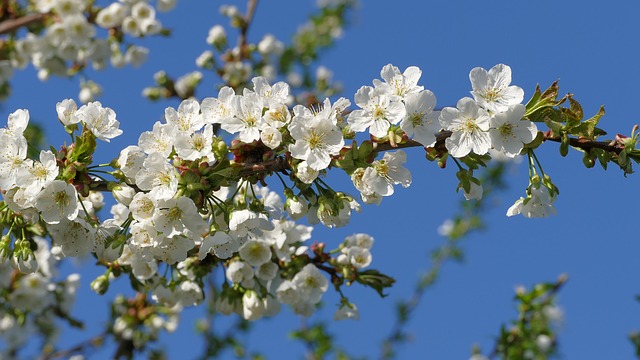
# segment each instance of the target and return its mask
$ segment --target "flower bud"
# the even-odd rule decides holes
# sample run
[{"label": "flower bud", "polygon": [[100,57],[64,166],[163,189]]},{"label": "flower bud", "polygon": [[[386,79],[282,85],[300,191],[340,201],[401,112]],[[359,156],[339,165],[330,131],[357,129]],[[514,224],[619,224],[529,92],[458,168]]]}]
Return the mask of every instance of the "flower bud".
[{"label": "flower bud", "polygon": [[8,258],[12,256],[11,239],[9,235],[8,234],[3,236],[0,239],[0,263],[4,263]]},{"label": "flower bud", "polygon": [[117,202],[127,206],[131,203],[133,196],[137,193],[134,189],[126,184],[123,183],[115,185],[112,189],[112,194]]},{"label": "flower bud", "polygon": [[226,33],[224,29],[221,25],[214,25],[209,31],[208,36],[206,40],[208,44],[215,46],[220,49],[226,45],[227,39]]},{"label": "flower bud", "polygon": [[107,291],[109,287],[110,283],[109,282],[108,276],[103,274],[103,275],[98,276],[95,280],[92,281],[90,285],[92,290],[98,294],[100,295],[104,295]]},{"label": "flower bud", "polygon": [[38,264],[34,254],[31,248],[31,243],[27,240],[22,240],[16,242],[12,260],[15,267],[21,272],[26,274],[35,272],[38,268]]}]

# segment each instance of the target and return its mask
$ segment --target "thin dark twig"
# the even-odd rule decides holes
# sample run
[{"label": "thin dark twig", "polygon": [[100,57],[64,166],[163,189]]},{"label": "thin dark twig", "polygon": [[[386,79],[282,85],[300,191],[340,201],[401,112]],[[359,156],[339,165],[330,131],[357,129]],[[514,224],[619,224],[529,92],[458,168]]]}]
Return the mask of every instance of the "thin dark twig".
[{"label": "thin dark twig", "polygon": [[247,46],[247,36],[249,28],[254,16],[257,5],[258,0],[249,0],[247,6],[247,12],[245,16],[243,25],[240,30],[239,45],[241,49]]},{"label": "thin dark twig", "polygon": [[68,349],[62,350],[47,355],[43,355],[38,359],[43,360],[50,360],[62,358],[67,358],[74,354],[80,353],[87,350],[86,349],[100,346],[104,341],[104,340],[107,335],[108,334],[104,333],[86,340]]}]

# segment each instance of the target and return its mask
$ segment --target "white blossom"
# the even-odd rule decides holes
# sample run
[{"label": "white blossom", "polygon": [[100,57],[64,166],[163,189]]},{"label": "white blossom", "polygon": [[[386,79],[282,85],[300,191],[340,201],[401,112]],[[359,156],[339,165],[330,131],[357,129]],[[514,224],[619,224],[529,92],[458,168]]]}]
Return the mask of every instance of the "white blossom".
[{"label": "white blossom", "polygon": [[362,132],[368,129],[373,136],[380,138],[386,136],[391,125],[397,124],[405,117],[406,111],[404,104],[399,101],[392,101],[392,97],[383,91],[375,89],[369,86],[364,86],[359,89],[355,95],[355,102],[362,110],[355,110],[349,114],[347,121],[351,130],[357,132]]},{"label": "white blossom", "polygon": [[373,81],[375,88],[391,96],[392,100],[398,101],[404,99],[407,95],[417,93],[423,90],[425,87],[417,85],[422,73],[422,72],[417,66],[409,66],[402,74],[396,66],[389,64],[384,66],[380,74],[385,82],[375,79]]},{"label": "white blossom", "polygon": [[337,119],[332,114],[330,101],[326,99],[321,110],[314,112],[305,107],[298,105],[294,108],[294,116],[289,127],[290,132],[295,141],[289,148],[292,156],[297,159],[306,160],[307,165],[314,170],[319,171],[328,167],[331,161],[331,156],[338,154],[344,145],[344,141],[341,130],[336,126]]},{"label": "white blossom", "polygon": [[433,146],[436,141],[436,134],[441,128],[439,121],[440,111],[433,111],[436,105],[436,97],[430,90],[425,90],[420,92],[411,93],[406,96],[404,101],[406,109],[406,114],[400,124],[401,129],[411,138],[427,147]]},{"label": "white blossom", "polygon": [[73,220],[78,216],[77,197],[77,193],[74,186],[61,180],[54,180],[45,187],[35,198],[35,207],[39,210],[44,221],[50,224],[54,224],[58,223],[63,219]]},{"label": "white blossom", "polygon": [[271,251],[268,243],[264,241],[258,240],[249,240],[244,244],[240,247],[239,252],[241,259],[247,262],[252,266],[257,267],[265,263],[271,259]]},{"label": "white blossom", "polygon": [[119,127],[119,121],[117,121],[115,112],[111,109],[102,107],[101,102],[93,102],[85,105],[76,111],[76,115],[91,131],[97,138],[108,142],[122,133],[122,131]]},{"label": "white blossom", "polygon": [[491,112],[496,113],[504,111],[511,105],[522,103],[524,96],[524,91],[519,87],[510,85],[512,79],[510,66],[502,64],[498,64],[488,71],[483,68],[479,67],[472,69],[469,75],[473,90],[471,93],[480,106]]},{"label": "white blossom", "polygon": [[493,147],[498,151],[510,158],[516,157],[522,150],[525,144],[531,143],[535,138],[538,132],[536,124],[530,121],[522,119],[526,110],[524,105],[520,104],[510,105],[504,112],[496,113],[490,121],[491,128],[489,133]]},{"label": "white blossom", "polygon": [[403,165],[406,161],[406,153],[401,150],[394,152],[386,152],[381,160],[374,161],[371,166],[366,169],[362,177],[362,182],[366,184],[373,192],[383,196],[389,196],[394,193],[394,189],[393,185],[400,184],[405,188],[410,186],[412,180],[410,172]]},{"label": "white blossom", "polygon": [[488,132],[490,125],[490,118],[488,113],[483,109],[471,98],[461,98],[457,104],[457,108],[446,107],[442,110],[439,118],[440,124],[443,128],[452,132],[451,136],[445,140],[445,145],[452,157],[460,158],[465,156],[472,152],[479,155],[483,155],[487,153],[491,146],[491,140]]},{"label": "white blossom", "polygon": [[150,190],[150,195],[159,199],[170,199],[175,195],[178,185],[178,174],[176,169],[166,161],[163,155],[159,153],[152,153],[144,160],[143,167],[136,175],[136,183],[141,190]]},{"label": "white blossom", "polygon": [[177,111],[171,107],[167,107],[165,110],[165,119],[168,124],[173,124],[179,132],[186,133],[189,135],[196,131],[200,130],[205,124],[203,116],[200,113],[200,104],[196,101],[192,99],[186,99],[181,102]]}]

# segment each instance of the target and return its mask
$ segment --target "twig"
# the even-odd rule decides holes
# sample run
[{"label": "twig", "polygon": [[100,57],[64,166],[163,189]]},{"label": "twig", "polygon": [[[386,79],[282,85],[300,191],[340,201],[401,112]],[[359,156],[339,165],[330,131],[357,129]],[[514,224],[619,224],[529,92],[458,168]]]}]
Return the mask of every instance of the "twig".
[{"label": "twig", "polygon": [[[615,153],[619,155],[625,147],[613,142],[602,142],[594,141],[582,138],[569,138],[569,144],[573,147],[580,148],[587,151],[592,148],[596,148]],[[544,141],[561,142],[561,137],[551,137],[546,131],[544,134]]]},{"label": "twig", "polygon": [[47,15],[38,13],[36,14],[30,14],[14,19],[10,19],[0,22],[0,35],[9,33],[18,29],[24,26],[34,23],[42,21]]},{"label": "twig", "polygon": [[[238,174],[240,178],[262,173],[281,172],[285,170],[291,170],[289,163],[285,157],[278,157],[271,160],[259,163],[238,164],[241,168]],[[624,147],[614,142],[600,141],[594,141],[582,138],[570,138],[569,143],[572,147],[579,148],[588,151],[593,148],[601,149],[611,153],[620,154]],[[424,147],[423,145],[413,140],[408,140],[404,143],[398,144],[394,147],[388,143],[374,143],[374,153],[399,149],[417,147]],[[445,140],[452,135],[452,131],[442,131],[436,135],[436,142],[433,147],[439,151],[446,151],[445,144]],[[93,184],[92,189],[98,191],[108,191],[106,183],[99,181]],[[560,142],[562,140],[558,137],[553,137],[548,133],[544,133],[544,141]]]},{"label": "twig", "polygon": [[38,359],[43,360],[50,360],[62,358],[69,358],[71,355],[82,352],[89,348],[100,346],[104,341],[107,334],[103,333],[80,343],[75,346],[68,349],[59,351],[47,355],[43,355]]},{"label": "twig", "polygon": [[240,30],[239,42],[239,46],[242,50],[247,44],[247,37],[248,31],[254,15],[258,0],[249,0],[247,6],[247,12],[244,19],[244,22]]}]

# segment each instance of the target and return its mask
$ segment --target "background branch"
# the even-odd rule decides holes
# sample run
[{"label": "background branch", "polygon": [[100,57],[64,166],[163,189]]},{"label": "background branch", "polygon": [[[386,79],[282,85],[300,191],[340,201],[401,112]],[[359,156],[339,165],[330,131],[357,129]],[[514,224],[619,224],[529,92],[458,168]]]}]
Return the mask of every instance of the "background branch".
[{"label": "background branch", "polygon": [[0,35],[9,33],[14,31],[24,26],[44,20],[47,14],[43,14],[37,13],[39,14],[29,14],[18,18],[5,20],[0,23]]}]

